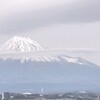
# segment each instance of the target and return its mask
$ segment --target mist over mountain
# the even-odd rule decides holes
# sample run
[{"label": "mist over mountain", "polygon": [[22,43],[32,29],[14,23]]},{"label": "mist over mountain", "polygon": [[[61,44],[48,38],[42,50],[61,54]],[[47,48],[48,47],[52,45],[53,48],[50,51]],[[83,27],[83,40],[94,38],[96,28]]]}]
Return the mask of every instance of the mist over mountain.
[{"label": "mist over mountain", "polygon": [[80,57],[71,57],[66,55],[55,53],[57,52],[51,52],[43,47],[38,43],[34,41],[29,38],[19,37],[14,37],[9,40],[1,45],[0,48],[0,92],[4,91],[23,92],[27,91],[32,92],[40,92],[41,88],[45,88],[45,92],[52,92],[61,90],[61,91],[87,90],[96,91],[100,91],[100,89],[97,87],[100,87],[100,66],[97,66],[97,65],[86,60]]}]

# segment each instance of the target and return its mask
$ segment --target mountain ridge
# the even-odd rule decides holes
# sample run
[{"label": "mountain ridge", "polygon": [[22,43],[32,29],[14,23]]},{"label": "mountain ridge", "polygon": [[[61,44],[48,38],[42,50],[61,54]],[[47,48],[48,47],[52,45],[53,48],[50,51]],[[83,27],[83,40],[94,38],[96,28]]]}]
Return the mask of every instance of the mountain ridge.
[{"label": "mountain ridge", "polygon": [[[38,43],[34,42],[36,43],[35,47],[41,47],[37,49],[36,48],[30,48],[31,46],[28,44],[27,46],[27,39],[29,44],[30,43],[34,44],[32,39],[31,41],[29,38],[17,38],[16,37],[3,44],[0,49],[3,48],[3,50],[4,51],[0,52],[0,90],[11,91],[16,92],[17,90],[22,92],[23,91],[35,91],[40,87],[45,87],[48,92],[50,90],[55,91],[62,90],[62,91],[67,89],[72,90],[77,90],[75,89],[81,90],[85,89],[86,90],[92,90],[96,89],[100,91],[99,86],[100,88],[100,67],[80,57],[75,57],[65,56],[68,54],[54,54],[57,52],[52,52],[42,47]],[[16,51],[15,45],[11,42],[14,42],[14,40],[17,46],[19,46]],[[22,40],[22,45],[19,41]],[[23,41],[26,45],[23,46]],[[52,85],[50,85],[48,84],[52,83]],[[28,45],[29,47],[28,49],[27,47]],[[20,48],[22,47],[26,47],[24,48]],[[19,43],[17,44],[16,42],[17,42]],[[34,47],[34,45],[32,45],[33,47]],[[14,46],[14,50],[13,47],[13,45]],[[37,83],[36,84],[36,85],[33,84]],[[56,84],[56,85],[53,84],[57,83]],[[54,85],[54,87],[51,86]],[[8,49],[6,48],[9,47]]]},{"label": "mountain ridge", "polygon": [[90,62],[80,57],[72,57],[64,55],[52,55],[50,54],[46,55],[46,54],[48,51],[39,44],[38,43],[34,41],[29,38],[23,37],[15,36],[13,37],[7,41],[3,43],[0,47],[0,51],[3,51],[1,52],[0,53],[0,59],[6,60],[8,59],[17,60],[21,60],[22,63],[26,62],[24,61],[29,61],[29,60],[33,62],[35,61],[38,62],[59,62],[57,63],[61,62],[72,63],[82,65],[93,65],[92,63],[90,64]]}]

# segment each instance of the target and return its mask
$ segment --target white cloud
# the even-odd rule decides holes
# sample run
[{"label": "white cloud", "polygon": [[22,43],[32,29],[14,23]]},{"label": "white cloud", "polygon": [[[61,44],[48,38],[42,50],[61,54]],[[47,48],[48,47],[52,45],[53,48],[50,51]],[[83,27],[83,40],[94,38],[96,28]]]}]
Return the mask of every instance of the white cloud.
[{"label": "white cloud", "polygon": [[[77,48],[82,47],[87,48],[88,46],[91,48],[99,48],[98,45],[98,44],[100,41],[99,37],[100,37],[99,33],[100,31],[99,27],[100,25],[100,0],[54,0],[8,0],[0,0],[0,35],[2,40],[2,37],[9,37],[17,34],[22,35],[30,35],[30,37],[35,37],[36,39],[44,44],[45,43],[51,47],[53,46],[58,47],[72,47]],[[52,41],[50,40],[51,38],[52,40]],[[42,33],[42,37],[41,35]]]}]

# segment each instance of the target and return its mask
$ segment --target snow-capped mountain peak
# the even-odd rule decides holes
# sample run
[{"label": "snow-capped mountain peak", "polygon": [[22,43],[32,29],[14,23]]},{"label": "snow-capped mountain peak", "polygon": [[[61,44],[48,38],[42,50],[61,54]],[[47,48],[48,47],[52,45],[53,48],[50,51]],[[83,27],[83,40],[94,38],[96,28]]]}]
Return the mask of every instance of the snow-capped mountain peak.
[{"label": "snow-capped mountain peak", "polygon": [[65,63],[83,65],[93,65],[87,61],[84,60],[84,59],[77,57],[70,57],[65,55],[55,54],[57,52],[53,52],[48,50],[44,48],[36,42],[32,40],[29,38],[22,37],[16,36],[14,36],[14,37],[10,39],[4,43],[0,46],[0,59],[8,60],[9,59],[15,60],[19,60],[24,63],[25,62],[31,61],[34,62],[49,62],[53,63],[51,62],[61,63]]},{"label": "snow-capped mountain peak", "polygon": [[8,51],[6,52],[11,51],[18,51],[23,52],[28,51],[26,52],[31,51],[43,50],[44,49],[41,45],[29,38],[22,37],[16,36],[14,36],[14,37],[10,39],[4,43],[0,46],[0,51]]}]

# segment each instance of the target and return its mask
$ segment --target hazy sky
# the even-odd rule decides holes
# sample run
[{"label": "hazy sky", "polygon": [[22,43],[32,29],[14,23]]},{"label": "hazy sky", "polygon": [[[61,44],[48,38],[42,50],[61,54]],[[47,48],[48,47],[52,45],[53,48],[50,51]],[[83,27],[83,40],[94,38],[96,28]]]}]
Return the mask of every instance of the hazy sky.
[{"label": "hazy sky", "polygon": [[41,44],[51,48],[85,48],[100,49],[99,42],[100,44],[100,0],[0,0],[0,43],[16,35],[21,36],[30,37]]}]

